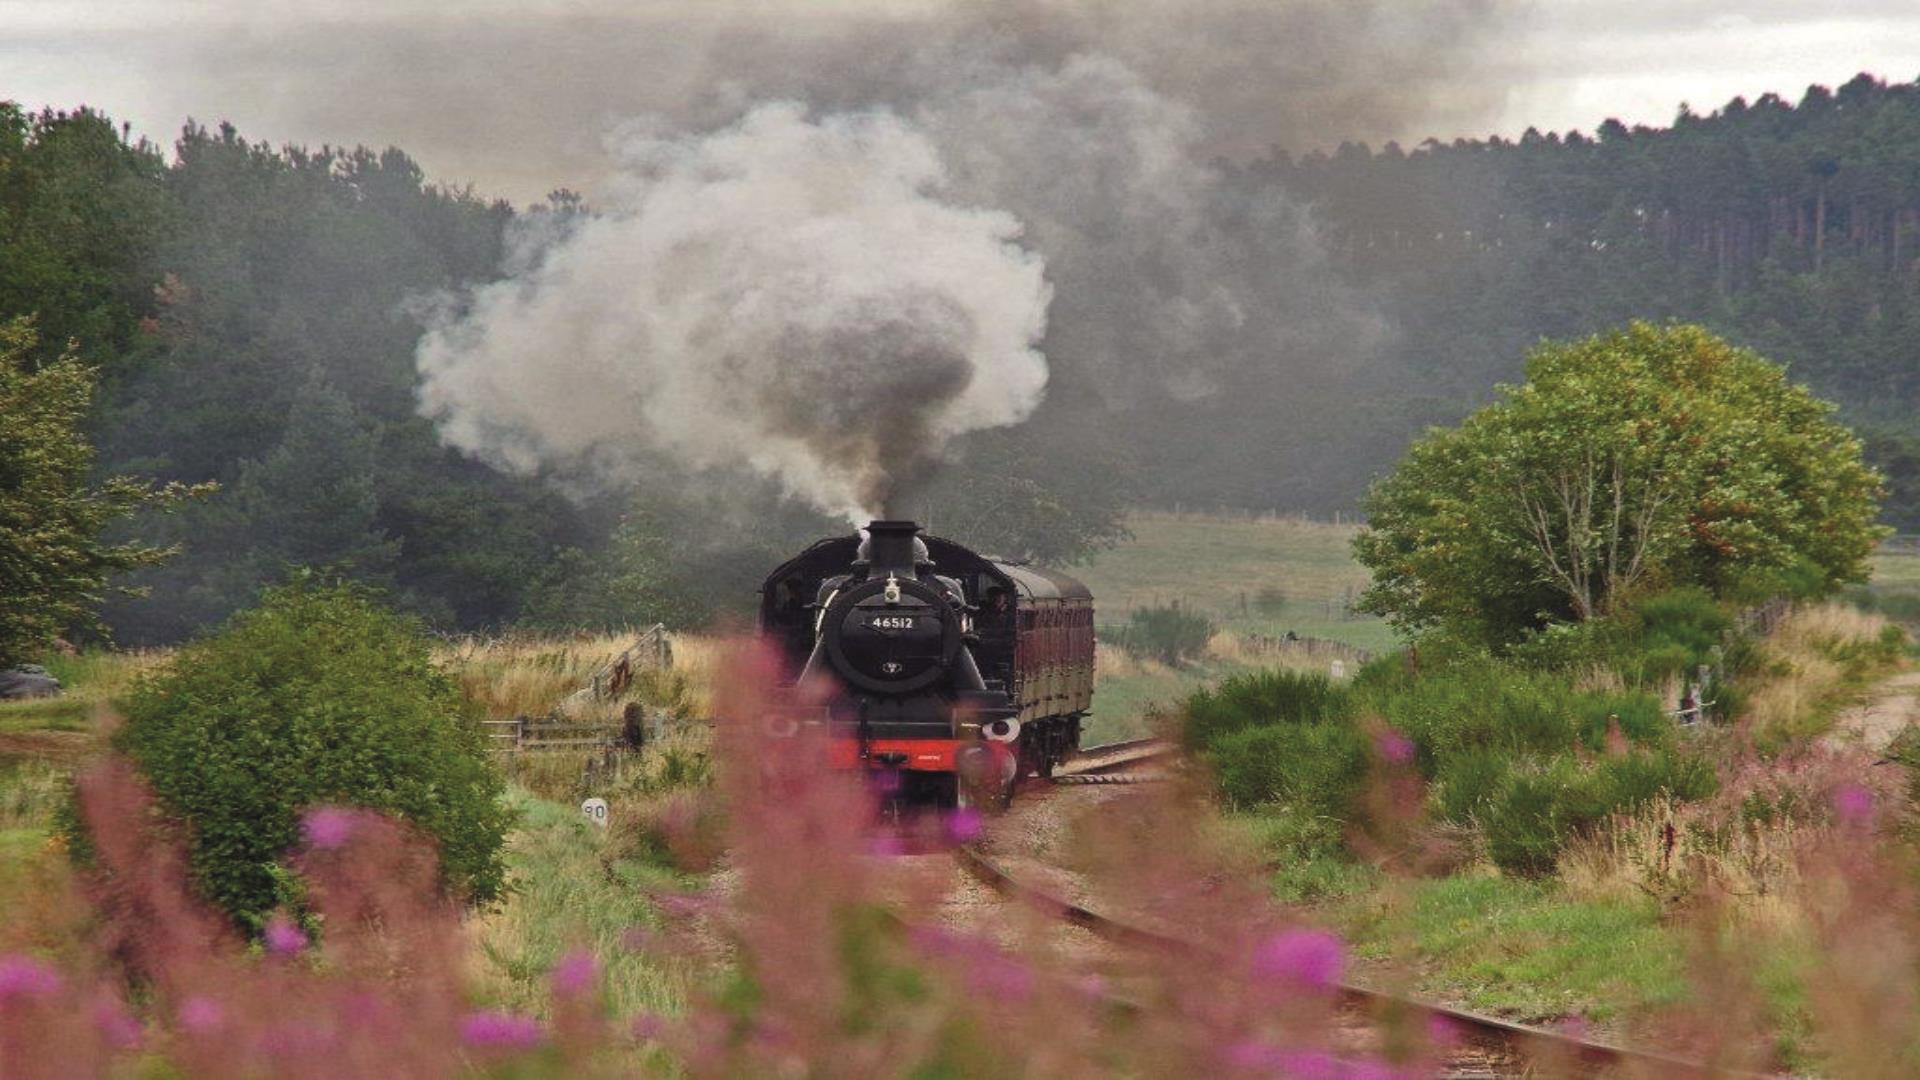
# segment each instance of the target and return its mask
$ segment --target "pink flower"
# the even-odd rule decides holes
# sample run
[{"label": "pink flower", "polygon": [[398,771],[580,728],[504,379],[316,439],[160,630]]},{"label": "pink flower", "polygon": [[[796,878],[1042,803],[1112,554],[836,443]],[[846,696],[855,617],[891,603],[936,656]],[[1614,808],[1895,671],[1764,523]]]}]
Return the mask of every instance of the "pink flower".
[{"label": "pink flower", "polygon": [[346,841],[355,829],[354,815],[349,811],[334,807],[318,807],[307,812],[304,819],[304,832],[308,843],[314,848],[327,849],[338,847]]},{"label": "pink flower", "polygon": [[141,1024],[117,1002],[104,999],[95,1006],[93,1019],[104,1042],[116,1049],[129,1049],[138,1045],[142,1032]]},{"label": "pink flower", "polygon": [[1286,1051],[1278,1054],[1273,1064],[1274,1073],[1290,1080],[1344,1080],[1352,1074],[1336,1056],[1324,1051]]},{"label": "pink flower", "polygon": [[1379,733],[1375,741],[1376,749],[1381,758],[1390,763],[1402,765],[1412,762],[1415,752],[1415,745],[1407,736],[1394,729],[1388,728]]},{"label": "pink flower", "polygon": [[202,996],[186,998],[177,1011],[177,1021],[182,1029],[191,1033],[204,1034],[220,1028],[224,1022],[224,1010],[217,1002]]},{"label": "pink flower", "polygon": [[568,996],[576,995],[592,989],[599,975],[597,961],[591,953],[584,950],[578,950],[567,953],[550,972],[550,982],[555,994]]},{"label": "pink flower", "polygon": [[1833,792],[1832,799],[1834,809],[1842,821],[1851,824],[1864,824],[1871,820],[1874,813],[1876,801],[1874,794],[1864,786],[1850,783],[1842,785]]},{"label": "pink flower", "polygon": [[1343,973],[1343,948],[1335,935],[1319,930],[1296,929],[1281,932],[1261,943],[1254,951],[1251,963],[1253,973],[1260,977],[1284,981],[1312,989],[1327,989],[1338,983]]},{"label": "pink flower", "polygon": [[262,936],[267,950],[272,955],[285,957],[297,954],[307,946],[308,939],[305,933],[290,920],[280,915],[276,915],[268,923]]},{"label": "pink flower", "polygon": [[56,993],[62,988],[62,981],[57,971],[33,958],[21,955],[0,957],[0,1000],[17,996],[48,996]]},{"label": "pink flower", "polygon": [[977,958],[968,973],[968,983],[976,993],[997,1001],[1020,1001],[1032,996],[1035,983],[1033,972],[1023,962],[1004,956],[990,953]]},{"label": "pink flower", "polygon": [[1408,1080],[1420,1074],[1412,1072],[1404,1072],[1390,1064],[1374,1059],[1363,1059],[1356,1062],[1345,1062],[1341,1080]]},{"label": "pink flower", "polygon": [[970,807],[963,807],[955,810],[946,817],[946,832],[950,841],[962,844],[971,843],[979,838],[983,831],[983,820],[979,811]]},{"label": "pink flower", "polygon": [[904,839],[897,834],[885,833],[871,838],[868,845],[870,854],[879,857],[893,857],[905,854],[908,849]]},{"label": "pink flower", "polygon": [[459,1036],[462,1042],[472,1047],[490,1049],[523,1050],[537,1046],[544,1035],[538,1022],[530,1018],[496,1011],[482,1011],[469,1014],[461,1019],[459,1026]]},{"label": "pink flower", "polygon": [[631,1022],[630,1029],[632,1036],[636,1039],[644,1041],[659,1041],[667,1031],[667,1024],[664,1018],[656,1014],[644,1013],[635,1016]]},{"label": "pink flower", "polygon": [[1276,1071],[1287,1053],[1276,1045],[1256,1039],[1244,1039],[1231,1044],[1224,1049],[1222,1056],[1229,1067],[1239,1071],[1266,1073]]},{"label": "pink flower", "polygon": [[337,1041],[333,1032],[325,1027],[298,1022],[289,1022],[272,1026],[261,1034],[260,1046],[271,1056],[286,1059],[304,1058],[313,1059],[321,1058],[334,1050]]},{"label": "pink flower", "polygon": [[709,905],[710,901],[708,897],[694,893],[661,893],[652,897],[656,903],[666,914],[683,917],[693,917],[702,913]]}]

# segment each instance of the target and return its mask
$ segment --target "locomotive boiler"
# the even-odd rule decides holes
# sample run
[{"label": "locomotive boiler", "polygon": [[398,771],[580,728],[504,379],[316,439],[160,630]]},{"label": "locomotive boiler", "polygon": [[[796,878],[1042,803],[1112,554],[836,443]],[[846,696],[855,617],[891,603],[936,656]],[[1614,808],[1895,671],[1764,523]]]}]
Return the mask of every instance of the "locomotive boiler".
[{"label": "locomotive boiler", "polygon": [[960,544],[926,535],[912,521],[876,520],[858,534],[819,541],[769,574],[761,591],[760,631],[781,655],[784,671],[780,695],[763,721],[767,735],[778,739],[808,732],[826,737],[830,760],[839,767],[888,773],[906,796],[944,803],[1004,804],[1023,777],[1048,774],[1076,751],[1092,696],[1094,659],[1093,602],[1088,588],[1069,576],[1021,563],[984,557]]}]

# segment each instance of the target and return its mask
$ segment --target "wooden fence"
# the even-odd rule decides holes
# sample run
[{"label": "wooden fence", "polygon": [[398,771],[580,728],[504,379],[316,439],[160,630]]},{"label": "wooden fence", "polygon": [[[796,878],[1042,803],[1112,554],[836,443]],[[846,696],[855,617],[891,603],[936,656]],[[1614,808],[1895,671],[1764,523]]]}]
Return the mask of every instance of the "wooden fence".
[{"label": "wooden fence", "polygon": [[1320,661],[1340,660],[1358,667],[1374,659],[1372,651],[1341,641],[1312,637],[1275,637],[1253,633],[1240,636],[1243,647],[1264,655],[1299,657]]},{"label": "wooden fence", "polygon": [[640,671],[665,669],[672,665],[672,651],[665,626],[657,623],[639,636],[630,646],[596,670],[582,686],[544,717],[522,716],[509,719],[481,721],[492,751],[506,753],[534,751],[592,751],[605,749],[625,741],[627,724],[638,721],[647,737],[656,737],[664,731],[667,716],[659,709],[635,713],[639,703],[634,703],[618,718],[580,720],[573,715],[580,707],[619,700],[630,690]]}]

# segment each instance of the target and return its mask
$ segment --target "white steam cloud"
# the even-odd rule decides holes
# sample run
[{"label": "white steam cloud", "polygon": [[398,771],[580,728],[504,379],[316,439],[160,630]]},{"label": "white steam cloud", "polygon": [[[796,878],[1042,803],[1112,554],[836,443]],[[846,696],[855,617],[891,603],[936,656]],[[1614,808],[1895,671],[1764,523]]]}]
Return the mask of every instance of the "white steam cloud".
[{"label": "white steam cloud", "polygon": [[615,141],[623,175],[601,206],[541,246],[516,276],[478,289],[459,315],[442,320],[420,343],[421,405],[451,446],[520,473],[588,465],[636,480],[650,456],[664,453],[699,469],[748,467],[823,510],[859,519],[882,512],[889,497],[963,433],[1021,422],[1040,404],[1049,377],[1040,350],[1051,293],[1040,256],[1020,246],[1021,223],[1005,212],[966,205],[953,193],[937,146],[918,127],[882,109],[812,118],[801,104],[761,104],[729,127],[700,134],[631,135]]}]

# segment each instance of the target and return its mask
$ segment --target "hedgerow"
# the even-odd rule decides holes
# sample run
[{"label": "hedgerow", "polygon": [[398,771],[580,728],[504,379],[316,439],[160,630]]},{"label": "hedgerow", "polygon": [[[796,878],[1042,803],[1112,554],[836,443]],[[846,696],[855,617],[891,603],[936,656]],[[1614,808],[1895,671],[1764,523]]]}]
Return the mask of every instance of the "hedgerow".
[{"label": "hedgerow", "polygon": [[137,764],[164,810],[186,826],[195,881],[206,897],[246,928],[257,930],[275,910],[299,904],[299,883],[280,863],[299,837],[301,814],[308,807],[331,804],[369,808],[406,820],[437,841],[444,885],[473,902],[496,898],[505,884],[501,848],[511,816],[502,801],[503,781],[488,760],[478,727],[465,717],[458,688],[435,666],[421,625],[387,610],[356,587],[296,584],[267,592],[257,607],[234,616],[217,634],[182,649],[170,666],[135,686],[113,744]]},{"label": "hedgerow", "polygon": [[[1505,869],[1528,874],[1550,870],[1561,847],[1611,814],[1637,806],[1663,792],[1682,799],[1702,798],[1714,791],[1714,772],[1705,762],[1673,745],[1672,726],[1652,694],[1579,690],[1564,676],[1481,657],[1463,656],[1416,674],[1397,656],[1370,666],[1350,685],[1335,684],[1322,675],[1277,671],[1240,675],[1191,696],[1183,712],[1182,737],[1211,765],[1221,801],[1238,810],[1256,809],[1305,821],[1353,822],[1361,812],[1375,756],[1399,757],[1429,782],[1430,808],[1443,820],[1478,826],[1493,862]],[[1391,731],[1392,747],[1384,749],[1368,731]]]}]

